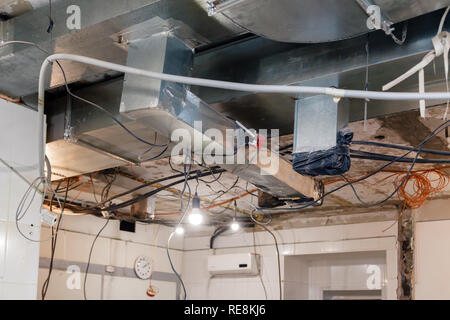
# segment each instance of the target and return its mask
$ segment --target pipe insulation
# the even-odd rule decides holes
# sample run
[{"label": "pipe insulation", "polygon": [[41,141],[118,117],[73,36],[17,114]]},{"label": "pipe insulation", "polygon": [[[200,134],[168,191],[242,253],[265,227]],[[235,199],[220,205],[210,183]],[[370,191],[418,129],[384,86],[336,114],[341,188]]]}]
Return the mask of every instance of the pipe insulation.
[{"label": "pipe insulation", "polygon": [[189,85],[215,88],[256,93],[275,93],[292,95],[305,94],[327,95],[338,98],[347,98],[379,100],[400,100],[404,101],[409,100],[413,101],[426,100],[450,100],[450,92],[417,93],[401,92],[385,92],[354,90],[350,90],[326,87],[299,86],[291,85],[264,85],[240,83],[182,76],[168,74],[139,69],[83,56],[71,54],[53,54],[45,59],[41,67],[39,79],[38,96],[38,134],[39,160],[40,176],[44,178],[44,157],[45,153],[44,132],[45,88],[49,74],[50,67],[52,63],[58,60],[64,60],[81,63],[119,72],[132,74],[145,77]]}]

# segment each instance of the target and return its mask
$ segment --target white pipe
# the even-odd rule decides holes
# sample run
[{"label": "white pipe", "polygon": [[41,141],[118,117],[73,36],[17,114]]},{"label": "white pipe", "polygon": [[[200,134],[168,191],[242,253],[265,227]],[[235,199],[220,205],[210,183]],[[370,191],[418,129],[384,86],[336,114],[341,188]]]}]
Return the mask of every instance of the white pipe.
[{"label": "white pipe", "polygon": [[82,63],[120,72],[171,82],[180,83],[190,85],[249,92],[290,94],[294,95],[301,94],[318,94],[327,95],[335,97],[348,98],[379,100],[450,100],[450,93],[446,92],[424,93],[390,92],[382,92],[355,90],[348,90],[325,87],[293,86],[279,85],[261,85],[240,83],[197,78],[173,75],[143,70],[83,56],[69,54],[55,54],[50,56],[43,62],[40,73],[39,81],[38,104],[38,133],[39,159],[40,175],[44,177],[44,157],[45,153],[44,132],[45,84],[51,63],[57,60],[67,60]]}]

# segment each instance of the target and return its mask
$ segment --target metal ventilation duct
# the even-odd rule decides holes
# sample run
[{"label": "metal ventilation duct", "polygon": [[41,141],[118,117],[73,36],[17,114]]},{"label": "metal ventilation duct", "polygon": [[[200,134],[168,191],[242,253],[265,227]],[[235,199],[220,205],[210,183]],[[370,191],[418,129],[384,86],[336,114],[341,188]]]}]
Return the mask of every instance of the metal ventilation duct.
[{"label": "metal ventilation duct", "polygon": [[[206,10],[207,4],[202,0],[78,0],[52,0],[52,13],[54,24],[51,35],[47,32],[49,25],[49,5],[37,8],[33,7],[41,2],[37,0],[31,1],[16,1],[25,5],[30,11],[11,19],[0,22],[0,42],[15,40],[33,42],[50,53],[70,53],[83,55],[125,65],[128,47],[123,43],[127,41],[127,33],[145,23],[146,27],[142,32],[150,35],[163,29],[170,31],[191,48],[221,41],[245,32],[223,16],[208,17]],[[25,96],[37,92],[38,77],[41,64],[47,55],[35,47],[19,44],[15,44],[0,48],[0,73],[9,75],[0,79],[0,92],[15,97]],[[88,68],[75,63],[63,62],[69,82],[96,82],[118,74],[97,68]],[[66,24],[67,8],[74,4],[79,5],[81,14],[81,30],[69,30]],[[62,73],[55,69],[51,78],[51,87],[63,85]],[[13,12],[9,6],[3,6],[5,12]]]},{"label": "metal ventilation duct", "polygon": [[[178,141],[171,142],[172,133],[176,130],[183,129],[182,143],[187,144],[194,154],[201,152],[198,143],[204,148],[211,143],[217,146],[216,152],[225,153],[230,151],[219,151],[225,143],[216,141],[214,137],[208,135],[208,129],[217,129],[225,138],[227,129],[236,129],[236,123],[215,110],[191,92],[188,86],[126,74],[124,79],[117,79],[81,90],[78,94],[105,107],[118,118],[137,136],[158,145],[168,144],[167,152],[160,153],[165,150],[162,146],[151,147],[132,137],[103,113],[90,106],[75,100],[64,103],[63,99],[50,101],[47,106],[50,111],[66,104],[63,117],[57,114],[49,115],[50,129],[48,136],[47,152],[55,172],[67,176],[72,176],[110,167],[130,163],[138,165],[147,163],[151,160],[168,157],[172,149]],[[249,160],[251,156],[245,155],[247,161],[218,163],[218,165],[267,192],[278,197],[298,200],[303,199],[318,199],[320,191],[320,184],[312,178],[300,175],[293,171],[291,164],[274,153],[269,153],[279,160],[279,170],[273,173],[259,158],[256,162]],[[132,40],[128,52],[127,65],[131,67],[180,75],[189,75],[192,64],[192,51],[178,39],[167,32]],[[200,130],[195,124],[196,120],[202,122]],[[243,143],[236,147],[245,150]],[[61,128],[62,119],[65,119],[64,128]],[[191,139],[185,142],[186,136]]]},{"label": "metal ventilation duct", "polygon": [[354,37],[369,31],[366,24],[368,16],[361,6],[376,5],[380,7],[384,18],[393,23],[397,23],[450,5],[450,1],[445,0],[329,0],[224,0],[215,2],[219,12],[240,26],[256,34],[276,41],[298,43],[315,43],[335,41]]}]

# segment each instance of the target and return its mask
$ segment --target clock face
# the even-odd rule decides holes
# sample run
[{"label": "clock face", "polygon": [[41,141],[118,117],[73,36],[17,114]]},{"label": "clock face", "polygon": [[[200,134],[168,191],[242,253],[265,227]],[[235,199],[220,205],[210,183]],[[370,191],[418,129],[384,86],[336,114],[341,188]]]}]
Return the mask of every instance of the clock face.
[{"label": "clock face", "polygon": [[135,272],[138,278],[145,280],[149,279],[152,273],[152,261],[149,257],[145,256],[140,256],[136,259],[135,264]]}]

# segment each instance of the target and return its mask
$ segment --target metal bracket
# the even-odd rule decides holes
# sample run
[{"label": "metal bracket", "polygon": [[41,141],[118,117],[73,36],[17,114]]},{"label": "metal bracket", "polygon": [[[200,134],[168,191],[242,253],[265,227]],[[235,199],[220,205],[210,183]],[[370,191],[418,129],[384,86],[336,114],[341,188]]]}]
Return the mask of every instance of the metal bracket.
[{"label": "metal bracket", "polygon": [[374,4],[371,0],[355,0],[361,7],[368,16],[367,23],[367,28],[370,30],[383,30],[387,35],[391,35],[395,28],[391,28],[393,22],[384,17],[379,6]]},{"label": "metal bracket", "polygon": [[212,16],[223,11],[231,8],[245,1],[246,0],[216,0],[212,1],[206,1],[209,6],[207,10],[208,14],[208,16]]},{"label": "metal bracket", "polygon": [[75,128],[71,126],[67,126],[65,129],[64,134],[64,141],[71,143],[77,143],[78,141],[78,139],[74,133],[75,129]]}]

